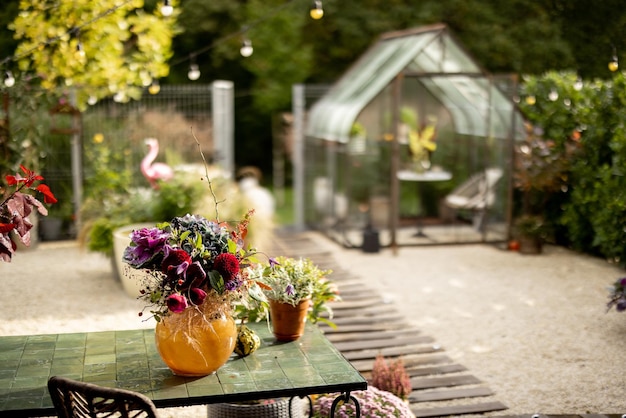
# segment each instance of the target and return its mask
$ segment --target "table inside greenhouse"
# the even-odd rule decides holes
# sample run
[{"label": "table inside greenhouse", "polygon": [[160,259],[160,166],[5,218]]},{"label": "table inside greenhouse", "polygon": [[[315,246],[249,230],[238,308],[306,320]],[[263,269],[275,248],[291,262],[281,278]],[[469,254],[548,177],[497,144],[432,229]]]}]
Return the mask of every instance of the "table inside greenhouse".
[{"label": "table inside greenhouse", "polygon": [[409,181],[416,182],[417,186],[418,209],[417,220],[417,230],[414,236],[419,237],[427,237],[423,230],[422,220],[424,208],[422,201],[423,197],[420,183],[427,182],[434,182],[447,181],[452,179],[452,173],[438,169],[433,169],[422,172],[418,172],[409,170],[401,170],[397,172],[397,178],[402,181]]},{"label": "table inside greenhouse", "polygon": [[251,355],[241,358],[235,355],[213,375],[193,378],[176,376],[165,365],[156,350],[153,329],[15,336],[0,336],[0,417],[26,417],[55,415],[54,409],[47,390],[48,377],[56,375],[109,387],[118,387],[142,393],[152,399],[157,407],[173,407],[285,397],[338,392],[348,397],[351,391],[367,389],[367,382],[330,342],[316,326],[308,324],[304,335],[297,341],[286,343],[276,342],[265,322],[249,325],[261,337],[261,347]]}]

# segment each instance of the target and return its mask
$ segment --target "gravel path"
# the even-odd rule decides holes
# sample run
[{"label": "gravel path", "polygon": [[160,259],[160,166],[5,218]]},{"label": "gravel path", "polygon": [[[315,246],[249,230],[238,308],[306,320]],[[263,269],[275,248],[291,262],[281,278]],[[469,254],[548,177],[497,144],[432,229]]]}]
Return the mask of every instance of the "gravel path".
[{"label": "gravel path", "polygon": [[[363,279],[365,283],[396,303],[410,321],[441,344],[448,355],[464,366],[496,392],[496,398],[510,408],[492,415],[547,414],[626,413],[626,349],[626,314],[606,313],[607,287],[625,272],[601,260],[574,253],[558,247],[548,247],[542,256],[526,256],[485,245],[474,245],[400,248],[396,255],[387,249],[375,254],[368,254],[355,250],[345,250],[315,233],[308,233],[317,244],[334,252],[339,265]],[[125,294],[119,281],[114,278],[110,260],[97,254],[82,251],[75,242],[40,243],[36,248],[19,252],[11,263],[0,263],[0,277],[3,282],[0,316],[0,335],[9,335],[125,329],[155,326],[137,317],[141,304]],[[185,417],[206,416],[205,408],[163,410],[164,417]]]}]

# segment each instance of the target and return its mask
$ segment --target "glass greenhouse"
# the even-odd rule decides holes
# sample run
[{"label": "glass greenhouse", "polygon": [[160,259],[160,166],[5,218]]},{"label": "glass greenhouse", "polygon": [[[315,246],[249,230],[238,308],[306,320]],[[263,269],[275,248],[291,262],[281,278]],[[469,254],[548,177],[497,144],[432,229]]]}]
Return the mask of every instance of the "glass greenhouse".
[{"label": "glass greenhouse", "polygon": [[487,74],[469,55],[443,24],[384,34],[310,109],[305,127],[304,156],[304,219],[307,225],[323,231],[348,246],[363,247],[363,239],[374,234],[383,246],[412,245],[470,242],[503,241],[508,238],[510,220],[512,148],[514,139],[523,138],[523,120],[513,101],[516,84],[515,77],[498,77]]}]

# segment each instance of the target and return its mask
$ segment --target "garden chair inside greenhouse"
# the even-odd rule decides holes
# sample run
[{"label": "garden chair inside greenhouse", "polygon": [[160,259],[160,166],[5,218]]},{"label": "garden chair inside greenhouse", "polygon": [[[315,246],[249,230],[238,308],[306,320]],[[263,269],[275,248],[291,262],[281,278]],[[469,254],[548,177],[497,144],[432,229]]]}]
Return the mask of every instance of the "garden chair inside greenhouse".
[{"label": "garden chair inside greenhouse", "polygon": [[462,212],[469,212],[472,216],[472,223],[475,229],[482,233],[484,239],[485,227],[485,219],[489,208],[492,207],[495,201],[495,187],[503,174],[502,169],[493,167],[481,171],[473,175],[467,180],[459,185],[446,196],[444,201],[446,206],[454,210],[455,214],[454,219]]}]

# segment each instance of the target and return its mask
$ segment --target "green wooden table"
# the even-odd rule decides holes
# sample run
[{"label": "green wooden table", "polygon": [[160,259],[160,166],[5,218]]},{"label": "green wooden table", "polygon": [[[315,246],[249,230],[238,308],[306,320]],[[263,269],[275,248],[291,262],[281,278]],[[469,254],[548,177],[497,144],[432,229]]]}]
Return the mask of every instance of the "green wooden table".
[{"label": "green wooden table", "polygon": [[305,335],[295,342],[277,343],[265,323],[250,325],[262,339],[262,346],[250,356],[242,358],[233,355],[229,361],[213,375],[199,378],[189,378],[173,375],[158,355],[155,347],[153,330],[132,330],[0,337],[0,417],[25,417],[54,415],[54,409],[47,390],[49,376],[58,375],[103,386],[123,388],[142,393],[152,399],[157,407],[170,407],[282,397],[304,396],[317,393],[340,392],[347,397],[351,391],[367,389],[367,382],[314,325],[307,325]]}]

